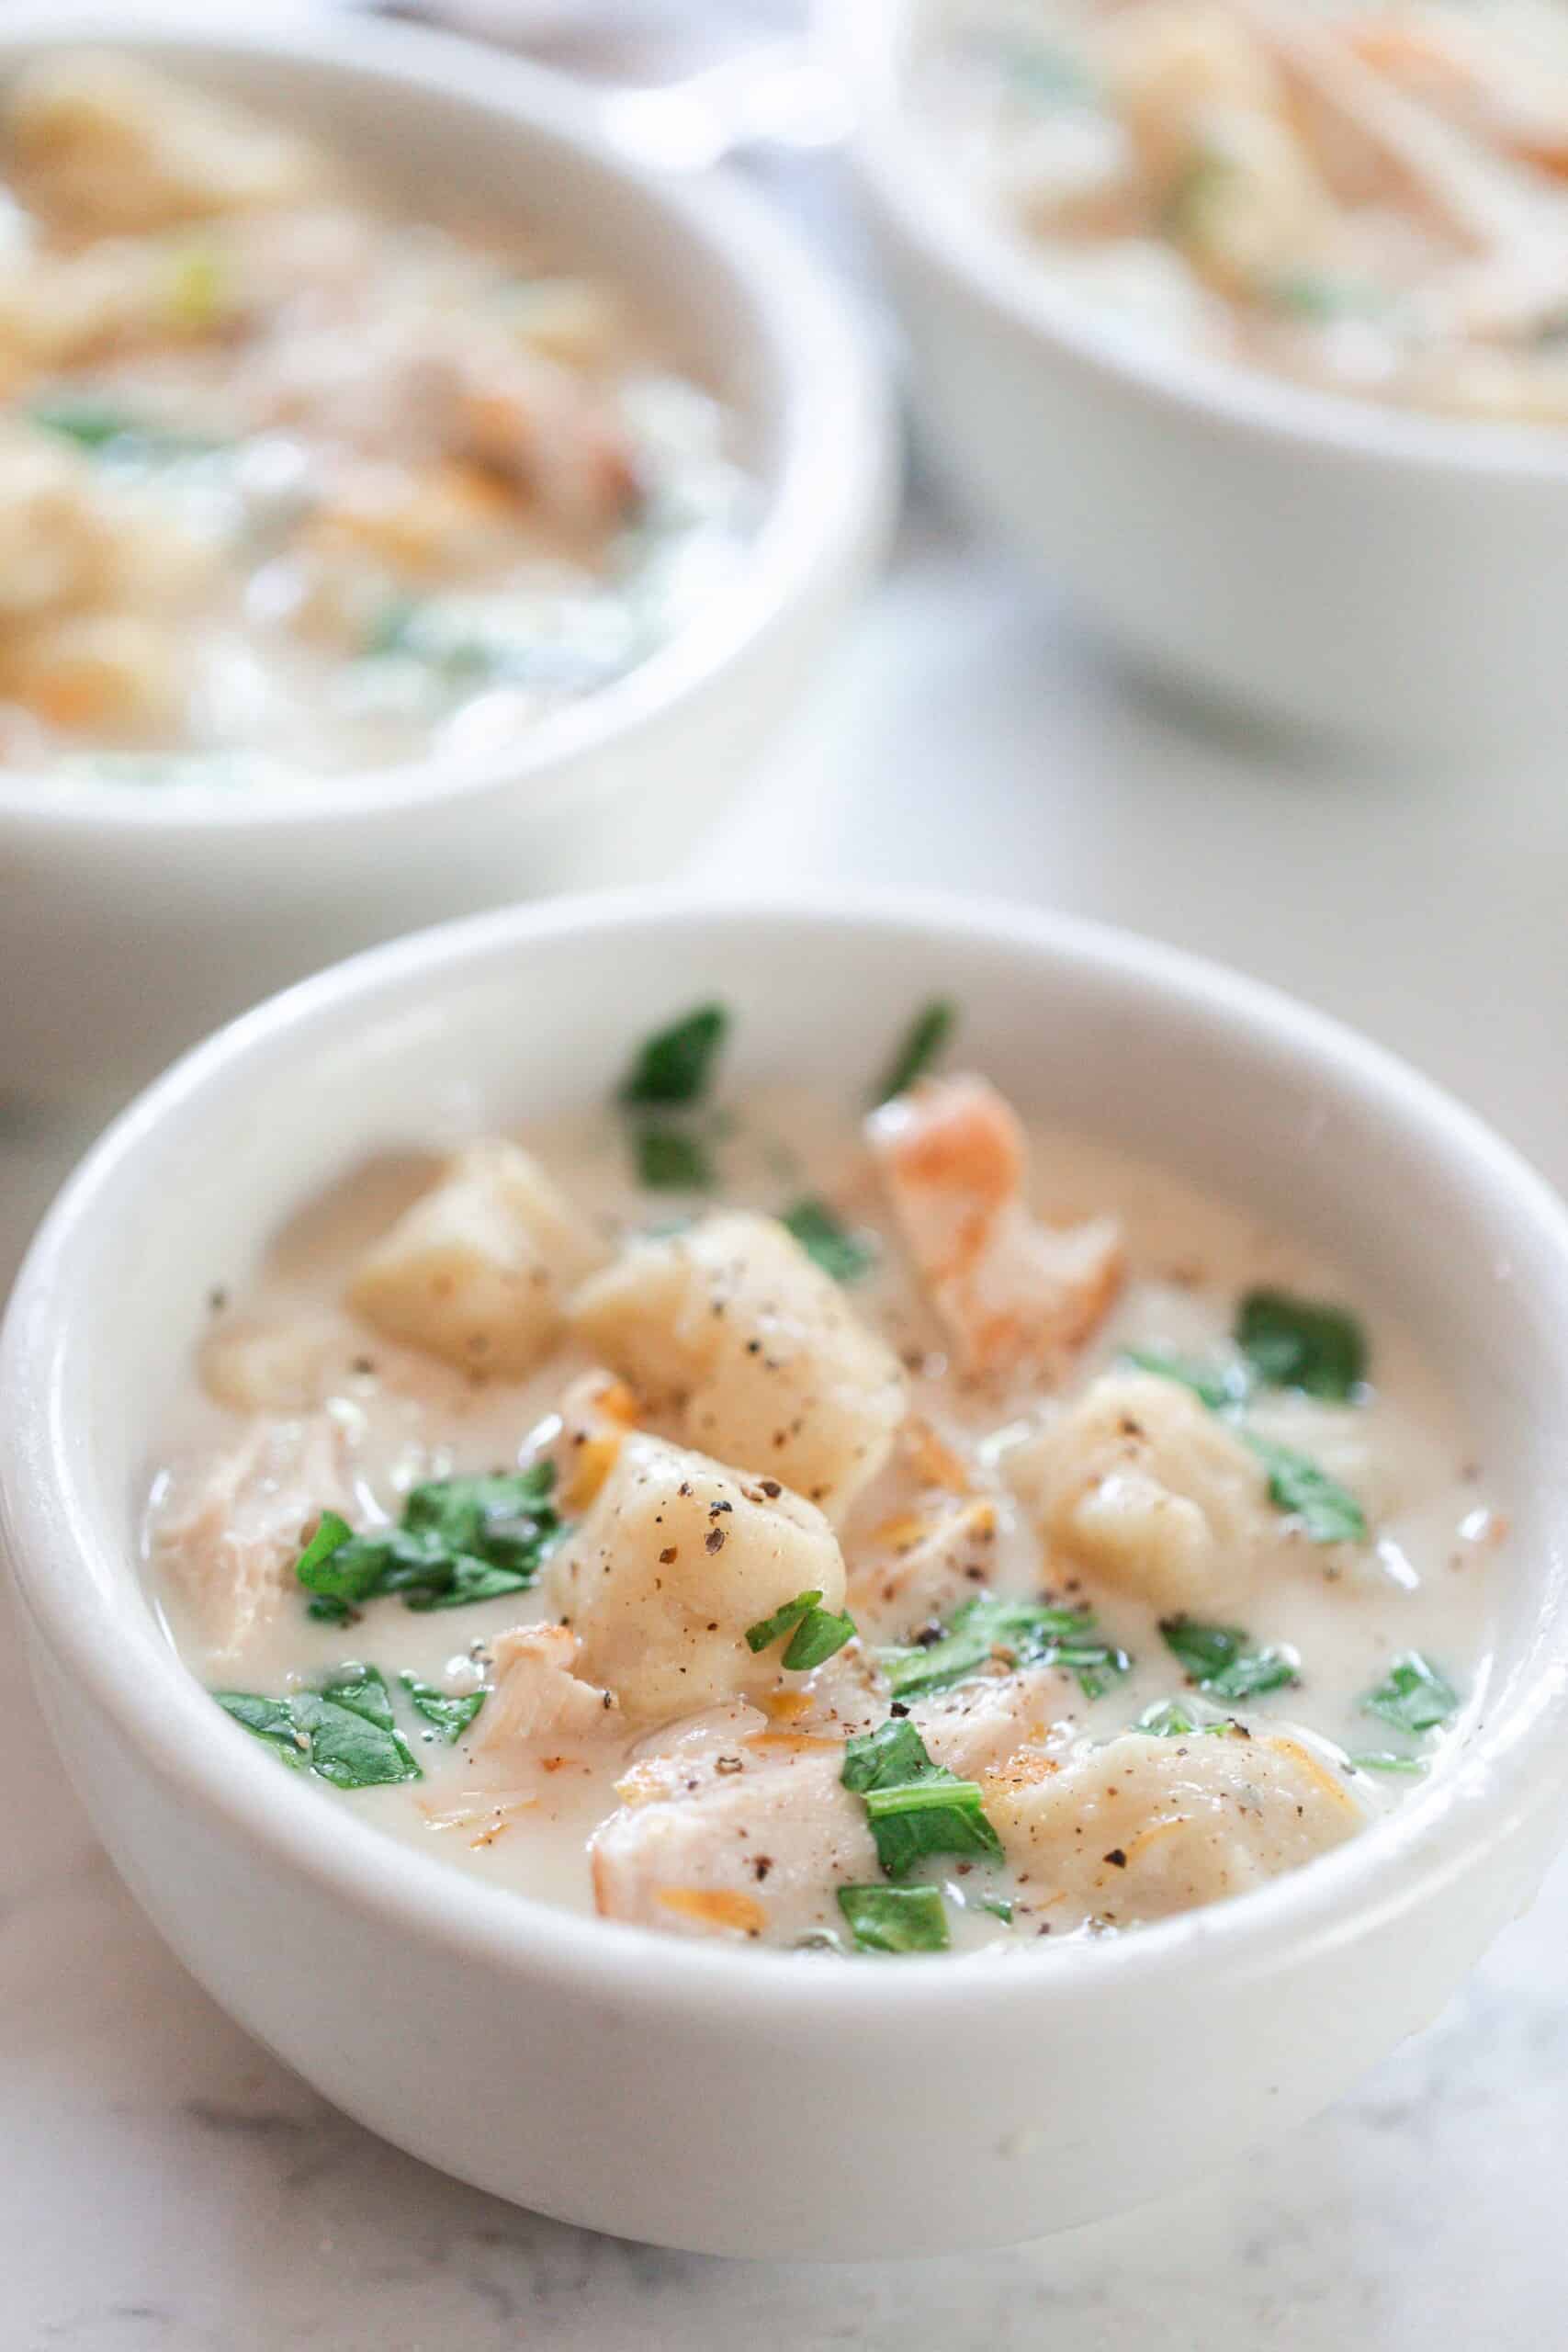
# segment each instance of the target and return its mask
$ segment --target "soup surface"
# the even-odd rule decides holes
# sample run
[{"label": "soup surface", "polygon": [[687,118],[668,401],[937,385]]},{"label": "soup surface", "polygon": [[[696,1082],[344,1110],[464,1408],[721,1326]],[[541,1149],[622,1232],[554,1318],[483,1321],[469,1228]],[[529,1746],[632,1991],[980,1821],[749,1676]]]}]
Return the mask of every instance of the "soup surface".
[{"label": "soup surface", "polygon": [[171,81],[132,59],[73,50],[24,69],[6,97],[0,258],[0,763],[158,785],[272,781],[502,746],[541,715],[615,678],[664,641],[725,575],[746,522],[747,483],[727,447],[731,422],[711,394],[682,377],[615,287],[571,270],[514,229],[467,216],[418,217],[384,203],[340,161],[290,130]]},{"label": "soup surface", "polygon": [[730,1101],[719,1083],[726,1016],[703,1007],[639,1050],[613,1104],[437,1160],[388,1157],[296,1216],[254,1282],[213,1294],[211,1323],[152,1485],[145,1536],[149,1579],[180,1653],[241,1725],[382,1829],[491,1883],[670,1932],[850,1952],[996,1947],[1107,1934],[1242,1891],[1335,1847],[1417,1788],[1484,1691],[1493,1559],[1505,1530],[1427,1366],[1327,1268],[1242,1214],[1087,1141],[1023,1127],[985,1079],[940,1071],[947,1007],[917,1022],[873,1110],[794,1087]]},{"label": "soup surface", "polygon": [[918,64],[919,101],[946,154],[1009,231],[1029,241],[1061,284],[1105,321],[1349,394],[1461,414],[1568,424],[1568,16],[1556,0],[947,0],[931,9]]}]

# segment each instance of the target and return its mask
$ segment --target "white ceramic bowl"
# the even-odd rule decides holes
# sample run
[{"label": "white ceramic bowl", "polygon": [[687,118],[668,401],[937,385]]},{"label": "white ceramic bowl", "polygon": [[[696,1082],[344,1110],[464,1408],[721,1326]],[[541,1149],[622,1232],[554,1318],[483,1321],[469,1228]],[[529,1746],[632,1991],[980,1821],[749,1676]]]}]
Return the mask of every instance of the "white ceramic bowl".
[{"label": "white ceramic bowl", "polygon": [[852,161],[907,334],[916,401],[936,453],[968,502],[1038,557],[1097,624],[1150,668],[1185,684],[1316,728],[1448,748],[1568,739],[1568,665],[1562,650],[1568,595],[1568,434],[1450,420],[1334,397],[1109,329],[1054,282],[1048,263],[988,219],[907,102],[907,59],[929,0],[869,0],[822,13],[858,102]]},{"label": "white ceramic bowl", "polygon": [[[637,893],[486,916],[378,951],[304,984],[199,1048],[123,1115],[72,1182],[34,1245],[0,1343],[0,1523],[40,1695],[66,1763],[121,1874],[191,1971],[253,2031],[343,2107],[406,2148],[492,2191],[580,2223],[700,2250],[802,2256],[938,2250],[1036,2234],[1130,2204],[1312,2113],[1438,2008],[1489,1939],[1530,1896],[1559,1831],[1568,1762],[1568,1462],[1557,1401],[1568,1387],[1568,1215],[1509,1151],[1433,1087],[1342,1029],[1235,977],[1117,933],[1018,911],[937,900],[745,906]],[[1114,1941],[1008,1955],[845,1963],[698,1945],[572,1916],[484,1885],[384,1838],[226,1723],[168,1647],[137,1577],[137,1520],[160,1425],[216,1283],[243,1277],[284,1214],[376,1148],[468,1131],[604,1094],[649,1020],[716,992],[734,1006],[737,1075],[802,1073],[852,1093],[928,989],[961,1001],[966,1051],[1032,1111],[1154,1156],[1325,1246],[1414,1327],[1450,1378],[1515,1531],[1491,1706],[1461,1751],[1389,1821],[1265,1891]]]},{"label": "white ceramic bowl", "polygon": [[585,98],[519,62],[453,40],[321,10],[248,30],[227,15],[195,31],[13,6],[0,28],[0,85],[28,54],[92,34],[277,111],[366,162],[372,176],[479,201],[496,218],[546,222],[563,250],[624,285],[668,328],[676,356],[731,403],[740,418],[740,454],[760,485],[757,531],[725,590],[676,637],[626,677],[524,733],[504,754],[429,760],[385,772],[254,790],[75,784],[0,771],[0,1088],[99,1081],[124,1095],[197,1036],[290,979],[413,924],[565,887],[647,877],[668,870],[787,713],[876,557],[891,500],[885,392],[843,303],[784,229],[740,186],[715,175],[683,183],[616,158]]}]

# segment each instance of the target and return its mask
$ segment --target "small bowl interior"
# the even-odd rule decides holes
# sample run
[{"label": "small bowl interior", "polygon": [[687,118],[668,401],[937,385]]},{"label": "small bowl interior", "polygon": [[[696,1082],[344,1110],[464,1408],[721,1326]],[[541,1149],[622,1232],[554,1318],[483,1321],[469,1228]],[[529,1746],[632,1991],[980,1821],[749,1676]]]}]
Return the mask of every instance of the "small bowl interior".
[{"label": "small bowl interior", "polygon": [[[93,20],[89,31],[67,17],[59,28],[10,24],[0,40],[0,96],[30,57],[74,46],[124,45],[170,73],[274,117],[345,158],[373,197],[381,191],[417,218],[536,232],[551,259],[602,275],[623,293],[633,318],[653,332],[675,366],[699,379],[736,411],[744,440],[738,455],[765,478],[777,459],[774,386],[759,339],[738,331],[736,288],[713,254],[681,239],[656,189],[633,165],[612,166],[579,143],[593,135],[589,105],[513,59],[498,61],[495,96],[487,103],[482,78],[432,70],[454,62],[451,44],[387,28],[374,28],[363,47],[312,41],[307,28],[275,46],[225,28],[210,40],[197,30]],[[506,100],[519,87],[534,99],[535,119],[522,124]]]},{"label": "small bowl interior", "polygon": [[856,1101],[913,1004],[939,991],[963,1007],[963,1060],[986,1069],[1030,1114],[1142,1153],[1325,1250],[1420,1340],[1448,1382],[1513,1528],[1490,1706],[1464,1753],[1359,1848],[1392,1836],[1525,1736],[1568,1689],[1568,1472],[1553,1403],[1568,1372],[1568,1231],[1553,1198],[1468,1115],[1377,1051],[1261,989],[1112,933],[1028,917],[918,910],[751,911],[641,899],[580,902],[468,922],[361,958],[265,1007],[179,1066],[113,1130],[57,1214],[26,1313],[50,1359],[33,1443],[36,1481],[64,1492],[45,1505],[63,1574],[90,1578],[96,1643],[114,1645],[118,1677],[137,1659],[148,1693],[183,1674],[158,1629],[136,1574],[137,1528],[160,1424],[207,1312],[211,1288],[243,1282],[287,1214],[378,1148],[445,1142],[607,1094],[637,1035],[702,997],[720,995],[735,1012],[732,1078],[803,1077]]}]

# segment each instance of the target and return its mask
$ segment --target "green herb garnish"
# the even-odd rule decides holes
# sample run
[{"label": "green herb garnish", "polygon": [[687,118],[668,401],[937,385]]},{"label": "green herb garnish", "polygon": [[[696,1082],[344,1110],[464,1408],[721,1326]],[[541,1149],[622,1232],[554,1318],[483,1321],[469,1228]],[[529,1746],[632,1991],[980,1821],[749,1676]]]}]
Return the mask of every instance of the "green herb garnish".
[{"label": "green herb garnish", "polygon": [[1154,1702],[1142,1712],[1133,1728],[1147,1736],[1160,1737],[1204,1736],[1232,1735],[1238,1729],[1234,1718],[1201,1709],[1201,1703],[1184,1700],[1167,1700]]},{"label": "green herb garnish", "polygon": [[1366,1377],[1367,1349],[1362,1328],[1355,1317],[1337,1306],[1303,1300],[1277,1290],[1255,1289],[1241,1300],[1235,1328],[1235,1338],[1261,1381],[1272,1386],[1299,1388],[1314,1396],[1337,1402],[1348,1398]]},{"label": "green herb garnish", "polygon": [[1416,1776],[1424,1774],[1427,1770],[1427,1761],[1423,1758],[1381,1751],[1350,1754],[1348,1760],[1356,1769],[1392,1774]]},{"label": "green herb garnish", "polygon": [[487,1693],[482,1690],[454,1696],[404,1670],[399,1678],[415,1710],[432,1724],[446,1744],[454,1745],[482,1708]]},{"label": "green herb garnish", "polygon": [[1307,1455],[1245,1430],[1238,1433],[1268,1471],[1270,1498],[1279,1509],[1300,1519],[1310,1541],[1318,1544],[1365,1541],[1369,1532],[1366,1518],[1359,1501]]},{"label": "green herb garnish", "polygon": [[728,1014],[720,1004],[711,1003],[698,1008],[667,1028],[651,1035],[642,1046],[619,1089],[619,1101],[629,1106],[694,1102],[705,1093],[728,1026]]},{"label": "green herb garnish", "polygon": [[288,1702],[254,1694],[233,1691],[214,1691],[216,1702],[240,1724],[270,1746],[292,1769],[306,1770],[310,1760],[310,1741],[297,1728]]},{"label": "green herb garnish", "polygon": [[1360,1702],[1363,1711],[1377,1715],[1404,1731],[1418,1734],[1441,1727],[1450,1722],[1461,1705],[1460,1695],[1443,1674],[1418,1652],[1409,1652],[1397,1658],[1383,1680],[1364,1695]]},{"label": "green herb garnish", "polygon": [[1300,1679],[1296,1662],[1288,1651],[1273,1645],[1255,1651],[1247,1648],[1249,1637],[1243,1629],[1210,1624],[1181,1615],[1160,1620],[1160,1631],[1167,1645],[1199,1688],[1220,1699],[1236,1701],[1295,1684]]},{"label": "green herb garnish", "polygon": [[957,1009],[950,1000],[933,1000],[918,1014],[901,1042],[871,1100],[877,1105],[906,1092],[930,1069],[949,1038],[957,1020]]},{"label": "green herb garnish", "polygon": [[987,1894],[976,1898],[976,1907],[989,1913],[1006,1924],[1011,1925],[1014,1916],[1015,1905],[1012,1898],[1000,1895]]},{"label": "green herb garnish", "polygon": [[35,425],[93,451],[140,429],[124,410],[87,395],[62,393],[45,397],[33,403],[27,413]]},{"label": "green herb garnish", "polygon": [[212,438],[172,429],[147,421],[108,401],[88,394],[62,390],[33,401],[26,413],[33,424],[93,454],[118,455],[161,460],[206,456],[224,446]]},{"label": "green herb garnish", "polygon": [[894,1698],[901,1701],[951,1688],[980,1673],[998,1656],[1010,1668],[1030,1665],[1059,1665],[1074,1671],[1087,1698],[1099,1699],[1133,1663],[1126,1652],[1103,1638],[1089,1608],[1038,1605],[979,1594],[953,1612],[945,1634],[927,1645],[884,1651],[880,1656]]},{"label": "green herb garnish", "polygon": [[874,1251],[850,1231],[821,1199],[807,1196],[784,1214],[781,1221],[818,1264],[836,1281],[848,1285],[863,1277],[875,1262]]},{"label": "green herb garnish", "polygon": [[710,1191],[716,1181],[713,1163],[704,1145],[698,1139],[673,1126],[649,1125],[640,1127],[635,1136],[638,1182],[648,1190]]},{"label": "green herb garnish", "polygon": [[1189,1388],[1207,1408],[1218,1412],[1246,1400],[1251,1383],[1247,1370],[1240,1366],[1213,1369],[1186,1358],[1169,1356],[1157,1351],[1136,1349],[1124,1350],[1122,1361],[1131,1365]]},{"label": "green herb garnish", "polygon": [[286,1702],[237,1692],[213,1693],[223,1709],[297,1769],[305,1766],[340,1789],[353,1790],[420,1779],[421,1770],[395,1724],[390,1696],[378,1668],[352,1662],[340,1667],[314,1690],[296,1691]]},{"label": "green herb garnish", "polygon": [[891,1718],[877,1730],[847,1742],[841,1781],[846,1789],[863,1797],[882,1867],[889,1877],[901,1878],[925,1855],[948,1853],[1001,1860],[1001,1842],[983,1810],[983,1793],[977,1783],[964,1781],[931,1759],[917,1729],[907,1718]]},{"label": "green herb garnish", "polygon": [[838,1902],[859,1951],[895,1954],[949,1950],[950,1934],[941,1889],[930,1886],[901,1888],[874,1885],[841,1885],[837,1891]]},{"label": "green herb garnish", "polygon": [[852,1618],[822,1609],[822,1589],[815,1589],[801,1593],[773,1614],[747,1628],[746,1639],[753,1654],[760,1654],[794,1628],[794,1634],[781,1662],[787,1670],[807,1672],[829,1659],[852,1637],[856,1630]]},{"label": "green herb garnish", "polygon": [[[546,1499],[554,1483],[554,1465],[547,1461],[517,1474],[429,1482],[411,1490],[396,1528],[346,1538],[327,1527],[328,1513],[295,1569],[298,1578],[313,1595],[311,1614],[336,1621],[367,1600],[397,1593],[414,1610],[455,1607],[531,1588],[543,1561],[565,1531]],[[321,1549],[323,1531],[332,1540]]]}]

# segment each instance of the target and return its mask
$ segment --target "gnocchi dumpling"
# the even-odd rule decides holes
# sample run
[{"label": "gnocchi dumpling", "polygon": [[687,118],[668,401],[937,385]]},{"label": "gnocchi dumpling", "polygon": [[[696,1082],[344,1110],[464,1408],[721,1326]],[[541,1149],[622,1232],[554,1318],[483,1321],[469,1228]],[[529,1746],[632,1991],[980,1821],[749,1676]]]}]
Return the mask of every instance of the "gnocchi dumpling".
[{"label": "gnocchi dumpling", "polygon": [[1048,1568],[1072,1568],[1139,1596],[1164,1612],[1228,1609],[1244,1598],[1270,1531],[1266,1476],[1258,1460],[1225,1425],[1179,1384],[1152,1374],[1114,1372],[1102,1376],[1041,1433],[1005,1456],[1009,1482],[1035,1516],[1046,1546]]},{"label": "gnocchi dumpling", "polygon": [[740,1692],[772,1688],[779,1677],[776,1655],[752,1656],[745,1632],[807,1590],[818,1590],[829,1611],[841,1609],[846,1576],[837,1539],[821,1511],[771,1479],[760,1483],[653,1435],[626,1437],[595,1501],[558,1558],[554,1586],[562,1614],[579,1638],[583,1671],[610,1689],[629,1718],[650,1723],[690,1715]]},{"label": "gnocchi dumpling", "polygon": [[1016,1772],[1005,1764],[986,1777],[986,1805],[1017,1873],[1021,1905],[1068,1926],[1091,1918],[1120,1927],[1159,1918],[1226,1898],[1303,1864],[1348,1838],[1362,1825],[1360,1808],[1339,1779],[1305,1743],[1286,1734],[1249,1737],[1228,1734],[1178,1740],[1128,1733],[1045,1771],[1025,1758]]},{"label": "gnocchi dumpling", "polygon": [[771,1476],[837,1519],[885,1464],[907,1407],[905,1377],[891,1350],[859,1321],[836,1284],[777,1221],[747,1211],[708,1217],[683,1233],[635,1242],[609,1267],[586,1283],[572,1305],[572,1323],[579,1335],[636,1389],[650,1425],[755,1474]]},{"label": "gnocchi dumpling", "polygon": [[516,1379],[527,1374],[560,1333],[565,1298],[603,1253],[596,1238],[532,1156],[509,1141],[492,1139],[457,1154],[435,1188],[418,1200],[362,1261],[349,1287],[349,1304],[387,1337],[423,1350],[468,1373]]}]

